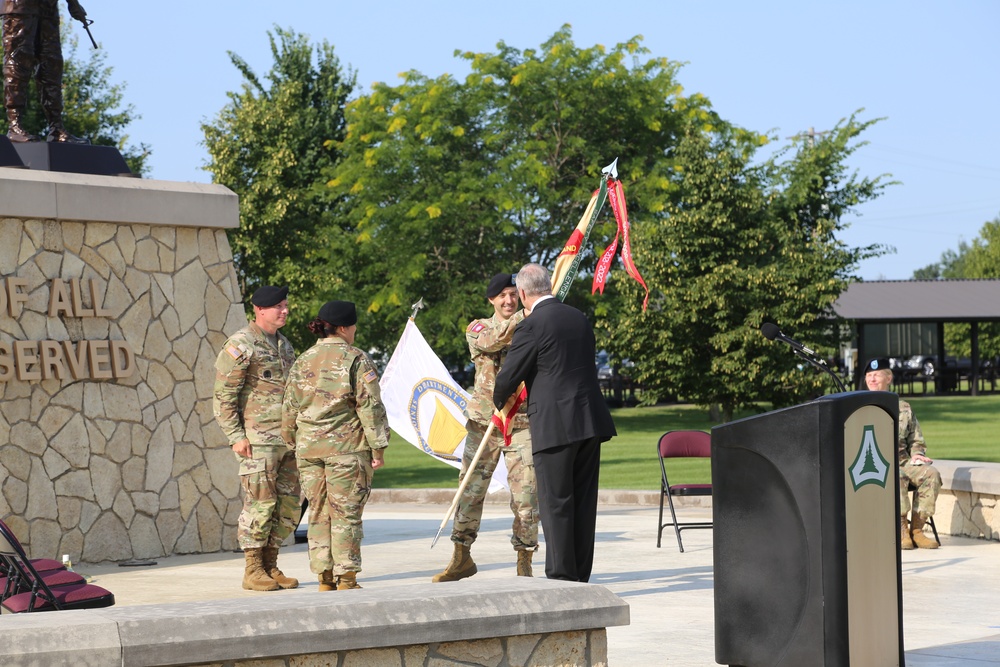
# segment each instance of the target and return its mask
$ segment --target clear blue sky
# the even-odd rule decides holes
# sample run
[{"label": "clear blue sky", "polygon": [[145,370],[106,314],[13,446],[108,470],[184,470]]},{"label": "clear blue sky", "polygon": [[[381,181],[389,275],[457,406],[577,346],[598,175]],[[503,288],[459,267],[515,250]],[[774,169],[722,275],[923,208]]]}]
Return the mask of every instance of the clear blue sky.
[{"label": "clear blue sky", "polygon": [[[864,175],[890,174],[899,182],[880,199],[865,206],[842,239],[852,246],[880,243],[896,246],[897,253],[864,263],[859,273],[866,279],[904,279],[941,256],[942,251],[974,239],[984,223],[1000,215],[1000,77],[999,2],[995,0],[885,2],[848,0],[835,3],[781,1],[708,3],[668,0],[607,2],[546,0],[480,3],[472,1],[348,3],[339,0],[118,2],[82,0],[113,72],[113,81],[127,84],[125,97],[143,117],[130,128],[131,140],[152,145],[152,179],[210,182],[200,123],[215,116],[241,81],[226,52],[235,51],[261,75],[272,65],[266,33],[275,24],[333,44],[342,64],[354,68],[365,91],[373,81],[399,82],[397,74],[414,68],[429,76],[466,74],[466,63],[453,57],[454,50],[493,51],[498,40],[520,49],[536,47],[567,22],[578,46],[611,45],[641,34],[652,55],[686,63],[678,77],[688,93],[704,93],[723,118],[744,127],[785,137],[804,131],[828,129],[861,107],[865,118],[887,118],[864,135],[871,144],[858,152],[851,165]],[[77,22],[73,24],[82,49],[88,43]]]}]

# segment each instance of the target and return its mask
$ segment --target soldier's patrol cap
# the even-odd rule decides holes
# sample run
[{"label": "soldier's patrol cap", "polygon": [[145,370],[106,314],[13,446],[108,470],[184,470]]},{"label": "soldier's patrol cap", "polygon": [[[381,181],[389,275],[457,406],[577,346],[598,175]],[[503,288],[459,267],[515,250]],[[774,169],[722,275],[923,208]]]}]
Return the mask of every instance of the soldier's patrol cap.
[{"label": "soldier's patrol cap", "polygon": [[334,300],[327,302],[321,306],[318,314],[318,318],[333,326],[349,326],[357,324],[357,317],[355,304],[351,302]]},{"label": "soldier's patrol cap", "polygon": [[288,286],[281,287],[271,286],[262,286],[255,291],[251,299],[252,304],[262,308],[275,306],[286,299],[289,291]]},{"label": "soldier's patrol cap", "polygon": [[891,370],[889,358],[880,357],[882,358],[873,358],[867,362],[865,370],[866,373],[878,370]]},{"label": "soldier's patrol cap", "polygon": [[515,286],[516,273],[500,273],[493,276],[489,283],[486,291],[486,295],[488,299],[496,298],[505,288]]}]

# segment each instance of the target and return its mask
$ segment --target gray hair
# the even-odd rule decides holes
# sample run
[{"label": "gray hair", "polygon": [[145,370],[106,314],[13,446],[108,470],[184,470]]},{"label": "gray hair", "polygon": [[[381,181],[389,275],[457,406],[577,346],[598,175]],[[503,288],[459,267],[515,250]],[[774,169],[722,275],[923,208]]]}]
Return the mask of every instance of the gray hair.
[{"label": "gray hair", "polygon": [[539,264],[535,263],[530,263],[523,266],[519,271],[516,278],[516,285],[518,289],[523,290],[527,296],[543,296],[551,294],[551,279],[547,270]]}]

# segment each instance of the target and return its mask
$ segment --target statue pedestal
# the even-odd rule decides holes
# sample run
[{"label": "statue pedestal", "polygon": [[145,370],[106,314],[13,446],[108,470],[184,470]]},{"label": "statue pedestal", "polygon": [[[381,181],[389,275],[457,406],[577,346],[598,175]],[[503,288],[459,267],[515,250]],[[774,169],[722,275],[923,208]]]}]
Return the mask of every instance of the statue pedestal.
[{"label": "statue pedestal", "polygon": [[12,142],[4,135],[0,134],[0,167],[25,168],[24,163],[15,149]]},{"label": "statue pedestal", "polygon": [[33,170],[75,173],[108,176],[135,176],[130,170],[120,152],[114,147],[39,141],[40,142],[12,143],[13,147],[25,166]]}]

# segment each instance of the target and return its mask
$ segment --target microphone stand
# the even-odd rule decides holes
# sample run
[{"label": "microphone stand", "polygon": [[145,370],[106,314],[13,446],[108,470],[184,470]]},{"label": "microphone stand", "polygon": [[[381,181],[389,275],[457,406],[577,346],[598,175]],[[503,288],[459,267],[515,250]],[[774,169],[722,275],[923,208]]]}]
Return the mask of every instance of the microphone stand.
[{"label": "microphone stand", "polygon": [[797,348],[793,346],[791,346],[794,353],[800,358],[817,368],[829,374],[833,379],[837,387],[841,393],[846,392],[845,386],[835,372],[827,366],[827,364],[820,360],[816,359]]}]

